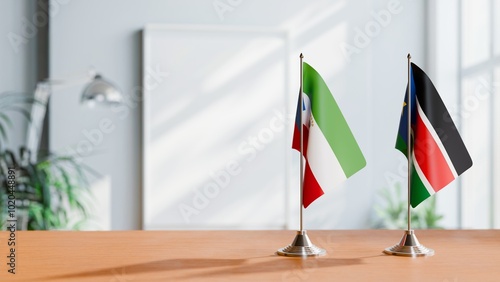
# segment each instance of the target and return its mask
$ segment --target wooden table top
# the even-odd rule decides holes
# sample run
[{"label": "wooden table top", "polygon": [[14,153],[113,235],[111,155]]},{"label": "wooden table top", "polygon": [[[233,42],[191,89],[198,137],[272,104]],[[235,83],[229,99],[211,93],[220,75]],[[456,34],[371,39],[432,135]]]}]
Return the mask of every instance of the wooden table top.
[{"label": "wooden table top", "polygon": [[392,230],[342,230],[338,231],[308,231],[309,236],[315,244],[327,250],[327,256],[306,259],[276,256],[276,250],[291,243],[296,231],[111,231],[89,232],[53,231],[18,231],[15,238],[16,274],[7,273],[10,248],[7,244],[10,232],[0,232],[0,281],[296,281],[428,281],[451,282],[474,281],[500,281],[500,230],[417,230],[416,234],[422,244],[435,250],[436,254],[432,257],[409,258],[385,255],[382,250],[399,242],[404,231]]}]

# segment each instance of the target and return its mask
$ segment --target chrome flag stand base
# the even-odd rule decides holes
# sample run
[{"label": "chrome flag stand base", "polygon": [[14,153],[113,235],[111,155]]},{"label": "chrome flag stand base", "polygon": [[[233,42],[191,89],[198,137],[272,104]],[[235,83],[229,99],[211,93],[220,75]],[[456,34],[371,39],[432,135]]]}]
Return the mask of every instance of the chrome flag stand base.
[{"label": "chrome flag stand base", "polygon": [[391,247],[387,248],[383,251],[386,254],[392,255],[413,257],[428,256],[434,256],[434,250],[427,248],[419,243],[418,239],[414,233],[414,230],[406,230],[399,244],[397,244]]},{"label": "chrome flag stand base", "polygon": [[321,256],[326,254],[326,251],[314,245],[310,240],[305,230],[297,231],[297,235],[292,243],[286,247],[282,248],[277,251],[277,254],[283,256],[301,257],[316,256]]}]

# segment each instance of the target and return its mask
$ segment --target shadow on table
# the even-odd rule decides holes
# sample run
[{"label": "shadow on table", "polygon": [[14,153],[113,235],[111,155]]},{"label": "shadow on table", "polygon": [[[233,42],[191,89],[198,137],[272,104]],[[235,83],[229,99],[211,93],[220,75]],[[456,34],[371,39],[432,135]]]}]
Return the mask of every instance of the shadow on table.
[{"label": "shadow on table", "polygon": [[[171,259],[161,260],[144,263],[132,264],[91,271],[66,274],[48,277],[43,277],[46,279],[62,279],[60,280],[79,278],[104,277],[113,277],[121,281],[133,280],[135,274],[158,272],[178,271],[183,269],[192,270],[198,269],[207,271],[200,271],[183,277],[190,278],[202,276],[223,276],[229,273],[234,274],[281,272],[285,275],[289,272],[298,271],[312,271],[317,268],[324,268],[362,264],[363,258],[311,258],[307,259],[297,258],[284,258],[276,256],[266,256],[264,257],[241,259],[214,259],[204,258],[182,259]],[[274,257],[276,259],[269,260]]]},{"label": "shadow on table", "polygon": [[156,272],[171,271],[183,269],[194,269],[218,267],[237,266],[244,263],[247,259],[168,259],[164,260],[161,260],[144,263],[132,264],[97,270],[60,275],[48,277],[48,278],[53,279],[89,278],[91,277],[108,276],[114,276],[118,277],[125,276],[132,276],[135,274],[151,272]]},{"label": "shadow on table", "polygon": [[242,264],[234,267],[214,270],[185,276],[182,278],[194,278],[202,275],[205,276],[220,276],[240,274],[248,274],[261,273],[278,272],[282,272],[282,279],[306,277],[310,273],[314,272],[316,269],[363,264],[362,258],[323,258],[310,258],[306,259],[300,258],[278,258],[275,260],[269,261],[269,260],[251,263]]}]

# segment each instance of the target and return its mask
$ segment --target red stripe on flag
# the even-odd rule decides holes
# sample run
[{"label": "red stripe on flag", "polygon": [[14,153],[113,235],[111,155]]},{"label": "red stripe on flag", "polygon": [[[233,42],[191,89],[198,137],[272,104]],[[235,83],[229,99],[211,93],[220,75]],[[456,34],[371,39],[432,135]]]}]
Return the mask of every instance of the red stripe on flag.
[{"label": "red stripe on flag", "polygon": [[[292,148],[295,149],[300,152],[300,132],[297,127],[296,125],[295,127],[292,144]],[[309,128],[307,128],[304,124],[303,127],[303,151],[304,149],[303,155],[306,156],[307,156],[308,141],[309,132]]]},{"label": "red stripe on flag", "polygon": [[316,179],[310,167],[308,162],[306,162],[305,170],[304,174],[303,197],[303,202],[304,208],[306,208],[315,200],[324,194],[323,190],[322,189]]},{"label": "red stripe on flag", "polygon": [[[305,166],[304,176],[303,183],[303,204],[305,209],[316,199],[324,194],[324,192],[317,181],[309,165],[307,155],[308,142],[309,132],[309,128],[303,125],[303,147],[306,165]],[[296,125],[294,132],[292,144],[292,148],[300,152],[300,132]]]},{"label": "red stripe on flag", "polygon": [[292,148],[295,149],[300,152],[300,132],[297,125],[295,125],[293,134],[292,143]]},{"label": "red stripe on flag", "polygon": [[443,154],[435,140],[419,114],[417,114],[416,122],[414,130],[415,134],[414,151],[416,161],[420,167],[424,175],[432,187],[436,192],[438,191],[454,180],[453,174]]}]

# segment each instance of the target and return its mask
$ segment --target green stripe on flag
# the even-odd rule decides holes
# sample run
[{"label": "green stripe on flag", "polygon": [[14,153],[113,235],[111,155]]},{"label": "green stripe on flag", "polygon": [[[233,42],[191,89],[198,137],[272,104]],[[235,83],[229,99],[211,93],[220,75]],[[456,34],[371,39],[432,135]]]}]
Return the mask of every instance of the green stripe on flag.
[{"label": "green stripe on flag", "polygon": [[[414,166],[412,166],[411,177],[410,203],[413,208],[417,206],[426,199],[430,197],[431,195],[426,188]],[[406,156],[407,154],[407,144],[400,135],[397,135],[396,148],[400,151]]]},{"label": "green stripe on flag", "polygon": [[412,168],[411,179],[411,183],[410,200],[411,206],[414,208],[418,205],[423,201],[431,196],[431,195],[426,188],[420,178],[414,166]]},{"label": "green stripe on flag", "polygon": [[407,155],[407,150],[408,148],[406,143],[400,135],[398,134],[396,142],[396,149],[397,149],[402,152],[406,157]]},{"label": "green stripe on flag", "polygon": [[303,65],[303,90],[308,96],[311,102],[311,110],[315,120],[325,137],[338,160],[346,176],[349,177],[358,171],[366,165],[366,161],[347,123],[338,106],[326,84],[322,78],[311,66],[304,62]]}]

